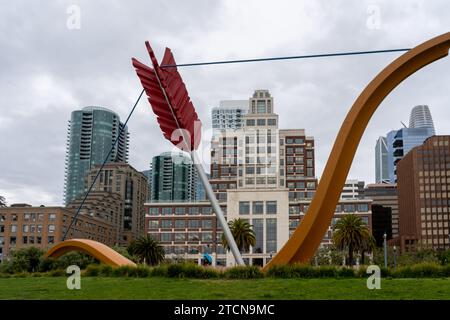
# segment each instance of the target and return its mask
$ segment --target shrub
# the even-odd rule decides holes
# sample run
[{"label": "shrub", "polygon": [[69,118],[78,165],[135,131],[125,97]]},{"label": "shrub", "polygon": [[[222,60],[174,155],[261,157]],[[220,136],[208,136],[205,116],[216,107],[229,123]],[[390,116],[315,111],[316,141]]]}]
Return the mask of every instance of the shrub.
[{"label": "shrub", "polygon": [[150,272],[150,276],[159,277],[167,277],[168,275],[168,266],[166,265],[159,265],[159,266],[151,268]]},{"label": "shrub", "polygon": [[144,265],[138,265],[135,271],[135,275],[140,278],[148,277],[149,276],[151,271],[150,268]]},{"label": "shrub", "polygon": [[449,249],[445,251],[444,251],[439,254],[439,260],[442,265],[450,265],[450,249]]},{"label": "shrub", "polygon": [[49,276],[54,277],[59,277],[66,276],[66,270],[64,269],[55,269],[57,270],[52,270],[49,272],[48,273]]},{"label": "shrub", "polygon": [[84,275],[89,277],[92,276],[98,276],[100,273],[101,266],[96,264],[90,264],[92,265],[88,265],[85,270]]},{"label": "shrub", "polygon": [[224,276],[225,278],[230,279],[253,279],[262,278],[264,275],[261,270],[260,267],[256,266],[237,266],[235,267],[229,268],[229,269],[225,271]]},{"label": "shrub", "polygon": [[290,265],[275,265],[271,267],[270,267],[266,274],[268,277],[281,278],[292,278],[292,274]]},{"label": "shrub", "polygon": [[433,277],[442,277],[444,276],[443,272],[443,268],[436,264],[432,263],[421,263],[423,264],[414,265],[412,268],[413,273],[414,277],[420,278]]},{"label": "shrub", "polygon": [[325,267],[321,267],[315,268],[315,273],[316,277],[327,278],[333,278],[337,276],[338,272],[337,273],[337,268],[333,266],[323,266]]},{"label": "shrub", "polygon": [[[104,264],[100,264],[98,267],[98,275],[103,277],[107,277],[111,276],[113,268],[112,267],[112,266]],[[90,267],[94,266],[98,266],[96,265],[90,265]]]},{"label": "shrub", "polygon": [[122,266],[118,267],[112,269],[112,271],[111,275],[115,277],[119,277],[136,276],[136,267],[132,266],[124,265],[126,266]]},{"label": "shrub", "polygon": [[58,269],[58,267],[59,265],[57,260],[53,258],[48,258],[42,257],[39,263],[39,264],[38,268],[39,272],[47,272],[51,270]]},{"label": "shrub", "polygon": [[79,269],[84,269],[89,265],[98,263],[98,261],[92,257],[84,253],[75,251],[74,252],[70,252],[65,254],[59,258],[57,260],[57,267],[63,269],[67,269],[68,266],[72,265],[76,265],[81,268]]},{"label": "shrub", "polygon": [[355,277],[356,274],[354,269],[352,268],[347,267],[337,268],[336,276],[339,278],[346,278]]}]

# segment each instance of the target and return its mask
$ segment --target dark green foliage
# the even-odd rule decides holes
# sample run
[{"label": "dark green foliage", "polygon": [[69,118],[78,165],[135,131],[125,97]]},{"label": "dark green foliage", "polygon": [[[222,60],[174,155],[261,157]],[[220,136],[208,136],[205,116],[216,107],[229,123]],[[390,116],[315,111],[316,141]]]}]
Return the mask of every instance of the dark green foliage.
[{"label": "dark green foliage", "polygon": [[87,266],[83,274],[83,275],[88,276],[98,276],[100,273],[101,265],[96,264],[92,264]]},{"label": "dark green foliage", "polygon": [[340,278],[348,278],[355,277],[355,270],[352,268],[344,267],[340,267],[342,268],[337,268],[337,277]]},{"label": "dark green foliage", "polygon": [[144,263],[150,265],[156,265],[164,261],[165,255],[164,249],[159,243],[159,242],[149,235],[146,235],[135,240],[134,239],[127,249],[128,253],[132,256],[136,256],[138,258],[139,262]]},{"label": "dark green foliage", "polygon": [[[228,225],[238,248],[241,252],[249,250],[250,246],[254,246],[256,243],[255,233],[252,226],[246,221],[242,219],[238,218],[228,222]],[[228,250],[230,249],[228,243],[224,234],[222,236],[222,245]]]},{"label": "dark green foliage", "polygon": [[225,271],[223,276],[228,279],[256,279],[264,277],[264,275],[262,272],[260,267],[256,266],[238,266],[227,269],[226,271]]},{"label": "dark green foliage", "polygon": [[448,249],[448,250],[440,252],[438,255],[438,258],[441,264],[444,265],[450,265],[450,249]]},{"label": "dark green foliage", "polygon": [[150,272],[150,276],[155,277],[167,277],[168,275],[168,265],[164,264],[162,264],[158,266],[152,268]]},{"label": "dark green foliage", "polygon": [[5,261],[0,264],[0,272],[10,273],[31,272],[37,272],[43,252],[42,250],[35,247],[29,247],[13,251],[11,259],[9,261]]},{"label": "dark green foliage", "polygon": [[340,250],[346,250],[348,253],[348,265],[354,265],[354,251],[371,251],[375,243],[371,234],[367,226],[360,217],[353,214],[347,214],[339,219],[333,227],[334,232],[333,235],[333,244]]},{"label": "dark green foliage", "polygon": [[180,264],[171,264],[167,266],[167,276],[173,278],[197,278],[201,279],[216,278],[219,276],[219,273],[213,269],[209,269],[196,264],[188,263],[184,263]]}]

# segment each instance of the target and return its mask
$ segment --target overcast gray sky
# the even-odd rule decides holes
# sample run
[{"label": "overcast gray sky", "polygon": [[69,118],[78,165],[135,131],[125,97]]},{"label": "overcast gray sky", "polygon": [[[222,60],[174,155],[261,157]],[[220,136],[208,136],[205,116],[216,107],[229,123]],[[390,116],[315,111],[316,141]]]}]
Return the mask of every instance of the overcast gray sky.
[{"label": "overcast gray sky", "polygon": [[[263,1],[259,0],[195,1],[29,1],[2,2],[0,6],[0,195],[4,195],[9,203],[24,202],[36,205],[62,205],[66,132],[71,111],[90,105],[100,105],[116,111],[124,120],[142,88],[130,63],[132,55],[149,64],[143,41],[150,40],[160,60],[165,46],[172,48],[178,63],[361,50],[371,50],[412,47],[432,37],[450,31],[450,3],[446,0],[420,1]],[[270,90],[275,100],[275,112],[280,114],[280,128],[303,128],[316,139],[316,167],[319,178],[341,123],[356,97],[377,73],[400,54],[390,53],[375,55],[179,68],[204,127],[210,128],[210,110],[222,99],[246,99],[258,88]],[[429,104],[438,134],[450,134],[450,110],[449,106],[450,60],[445,58],[425,68],[402,83],[383,103],[370,122],[358,149],[349,177],[374,182],[374,147],[377,137],[401,126],[400,121],[407,123],[410,109],[417,104]],[[147,170],[152,156],[171,149],[170,143],[164,140],[146,99],[142,99],[129,123],[130,139],[130,164],[139,170]]]}]

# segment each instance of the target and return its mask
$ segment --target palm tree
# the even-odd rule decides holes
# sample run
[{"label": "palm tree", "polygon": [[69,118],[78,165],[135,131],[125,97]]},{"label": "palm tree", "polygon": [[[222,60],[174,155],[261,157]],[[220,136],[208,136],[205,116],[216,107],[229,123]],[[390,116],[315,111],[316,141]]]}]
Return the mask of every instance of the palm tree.
[{"label": "palm tree", "polygon": [[360,249],[361,251],[361,264],[364,264],[365,260],[365,253],[368,252],[373,252],[373,251],[376,247],[376,241],[372,234],[369,233],[369,234],[368,238],[364,239],[364,240]]},{"label": "palm tree", "polygon": [[338,249],[343,250],[348,249],[348,261],[351,266],[353,263],[353,255],[354,251],[359,251],[364,247],[365,243],[370,237],[370,232],[366,224],[363,222],[361,218],[353,214],[348,214],[343,217],[335,224],[333,228],[334,232],[333,237],[333,241],[335,245]]},{"label": "palm tree", "polygon": [[149,265],[155,265],[161,262],[165,259],[165,255],[163,247],[159,243],[159,242],[149,235],[147,235],[136,239],[131,242],[127,249],[130,254],[137,256],[140,260]]},{"label": "palm tree", "polygon": [[[254,246],[256,243],[255,233],[252,226],[246,221],[240,218],[228,222],[229,227],[234,239],[235,239],[238,248],[240,252],[249,250],[250,246]],[[222,235],[222,244],[227,250],[231,250],[224,235]]]}]

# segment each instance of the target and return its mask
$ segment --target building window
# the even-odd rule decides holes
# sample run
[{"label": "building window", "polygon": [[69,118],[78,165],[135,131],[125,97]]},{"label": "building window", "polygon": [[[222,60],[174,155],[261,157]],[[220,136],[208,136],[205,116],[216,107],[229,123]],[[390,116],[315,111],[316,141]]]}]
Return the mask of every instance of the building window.
[{"label": "building window", "polygon": [[276,214],[277,212],[277,202],[275,201],[267,201],[266,204],[266,214]]},{"label": "building window", "polygon": [[49,220],[53,221],[56,220],[56,214],[52,213],[50,214],[49,215]]},{"label": "building window", "polygon": [[257,113],[262,114],[262,113],[266,113],[266,102],[263,100],[257,100]]},{"label": "building window", "polygon": [[161,233],[161,242],[171,242],[172,240],[172,233]]},{"label": "building window", "polygon": [[212,220],[210,219],[204,219],[206,220],[202,220],[202,229],[211,229],[212,227]]},{"label": "building window", "polygon": [[23,237],[22,241],[23,239],[22,243],[24,244],[27,244],[28,242],[28,237],[27,236],[23,236]]},{"label": "building window", "polygon": [[255,167],[253,166],[246,166],[246,170],[245,168],[246,174],[254,174],[255,172]]},{"label": "building window", "polygon": [[353,204],[344,204],[344,212],[349,213],[349,212],[353,212],[355,211],[354,206]]},{"label": "building window", "polygon": [[255,120],[253,119],[247,119],[246,122],[246,126],[255,126]]},{"label": "building window", "polygon": [[49,224],[48,227],[48,231],[49,233],[53,233],[55,230],[55,225],[51,224]]},{"label": "building window", "polygon": [[4,233],[5,231],[5,226],[4,225],[0,225],[0,233]]},{"label": "building window", "polygon": [[192,219],[188,221],[188,228],[198,229],[200,226],[200,221],[198,220],[194,220]]},{"label": "building window", "polygon": [[16,244],[17,238],[15,236],[11,236],[10,239],[9,243],[11,247],[12,246],[15,246]]},{"label": "building window", "polygon": [[299,215],[300,213],[300,209],[298,205],[294,205],[296,206],[289,206],[289,214],[292,215]]},{"label": "building window", "polygon": [[23,225],[22,228],[23,233],[28,233],[29,231],[29,226],[27,225]]},{"label": "building window", "polygon": [[24,221],[29,221],[30,219],[30,214],[29,213],[25,213],[24,216]]},{"label": "building window", "polygon": [[159,226],[159,221],[157,220],[149,220],[149,229],[157,229]]},{"label": "building window", "polygon": [[207,242],[212,242],[212,232],[206,232],[201,234],[202,236],[202,241]]},{"label": "building window", "polygon": [[264,212],[264,205],[263,201],[254,201],[253,203],[252,214],[263,214]]},{"label": "building window", "polygon": [[48,244],[54,244],[54,236],[48,236]]},{"label": "building window", "polygon": [[250,214],[250,205],[248,201],[243,201],[239,202],[239,214],[242,215],[246,214]]},{"label": "building window", "polygon": [[358,204],[357,207],[357,211],[360,212],[367,212],[369,211],[368,204]]},{"label": "building window", "polygon": [[149,214],[152,215],[157,215],[159,214],[158,209],[159,208],[151,207],[149,210]]},{"label": "building window", "polygon": [[[203,207],[201,210],[203,215],[211,215],[212,213],[212,208],[210,207]],[[231,186],[230,189],[232,189]]]},{"label": "building window", "polygon": [[186,241],[186,233],[175,233],[175,241],[179,242],[183,242]]},{"label": "building window", "polygon": [[17,225],[11,225],[11,233],[16,233],[17,231]]},{"label": "building window", "polygon": [[168,207],[163,207],[162,210],[162,215],[172,215],[172,208]]},{"label": "building window", "polygon": [[257,119],[257,125],[260,126],[265,126],[266,124],[266,119]]},{"label": "building window", "polygon": [[291,228],[297,228],[297,227],[299,224],[300,219],[290,219],[289,226]]},{"label": "building window", "polygon": [[269,253],[275,253],[277,250],[277,220],[273,218],[269,218],[271,219],[266,219],[266,251]]},{"label": "building window", "polygon": [[198,241],[200,240],[199,235],[198,233],[194,233],[190,232],[189,234],[188,232],[188,241]]},{"label": "building window", "polygon": [[175,220],[175,228],[184,228],[182,229],[186,228],[186,220],[185,220],[177,219],[179,220]]},{"label": "building window", "polygon": [[199,208],[197,207],[190,207],[189,210],[189,215],[198,215],[199,213]]},{"label": "building window", "polygon": [[271,126],[275,126],[276,124],[276,119],[268,119],[267,122],[268,125]]},{"label": "building window", "polygon": [[185,208],[183,207],[176,207],[175,210],[175,214],[178,215],[184,215],[185,213]]},{"label": "building window", "polygon": [[172,220],[166,219],[165,220],[161,220],[161,228],[172,228]]}]

